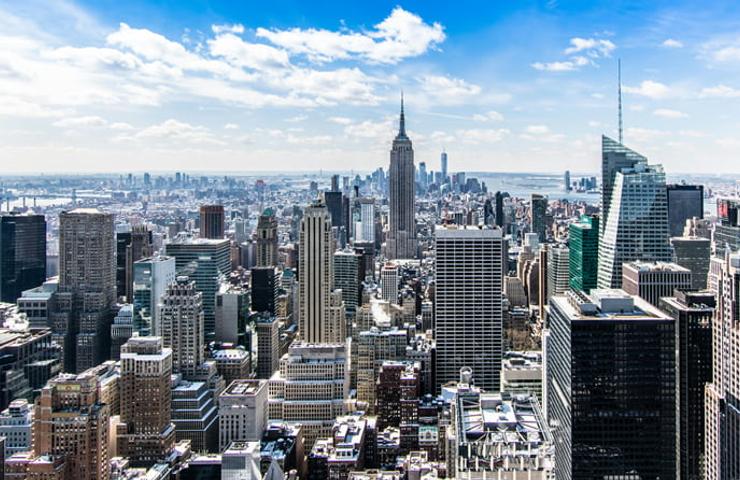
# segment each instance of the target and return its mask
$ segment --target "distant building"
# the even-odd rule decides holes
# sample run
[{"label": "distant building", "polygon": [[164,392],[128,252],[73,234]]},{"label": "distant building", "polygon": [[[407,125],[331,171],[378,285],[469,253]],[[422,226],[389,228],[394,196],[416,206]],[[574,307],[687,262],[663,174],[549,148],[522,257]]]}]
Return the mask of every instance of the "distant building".
[{"label": "distant building", "polygon": [[539,242],[547,242],[547,232],[548,228],[547,221],[547,211],[548,201],[547,197],[539,194],[531,194],[529,214],[530,230],[538,235]]},{"label": "distant building", "polygon": [[276,315],[276,303],[278,295],[280,275],[276,267],[271,266],[266,267],[255,267],[251,269],[251,307],[255,312]]},{"label": "distant building", "polygon": [[652,305],[658,307],[660,303],[660,298],[674,296],[674,290],[691,290],[691,271],[674,263],[633,261],[623,264],[623,276],[622,285],[625,292],[642,298]]},{"label": "distant building", "polygon": [[266,209],[259,218],[256,230],[256,267],[274,267],[278,266],[278,222],[272,209]]},{"label": "distant building", "polygon": [[381,298],[391,303],[398,303],[398,293],[400,280],[399,273],[399,266],[392,262],[386,262],[381,268],[380,274],[381,288]]},{"label": "distant building", "polygon": [[599,227],[599,216],[590,217],[584,216],[579,221],[569,224],[569,285],[571,289],[580,290],[589,293],[591,289],[597,287],[598,269]]},{"label": "distant building", "polygon": [[202,205],[200,208],[200,237],[206,239],[223,239],[225,231],[225,215],[223,205]]},{"label": "distant building", "polygon": [[708,238],[695,237],[672,237],[670,240],[673,251],[673,261],[677,264],[691,271],[691,288],[694,290],[705,290],[708,286],[708,277],[710,265],[711,251],[711,242]]},{"label": "distant building", "polygon": [[168,285],[175,281],[175,274],[176,270],[174,257],[160,255],[139,260],[133,263],[133,286],[134,330],[143,335],[160,335],[159,302]]},{"label": "distant building", "polygon": [[[417,258],[417,248],[415,212],[415,181],[414,154],[412,144],[405,131],[405,119],[402,99],[399,126],[399,130],[394,140],[390,155],[389,180],[389,224],[386,242],[386,258],[391,259],[400,259]],[[446,165],[446,154],[444,162]]]},{"label": "distant building", "polygon": [[0,416],[0,437],[5,438],[4,451],[6,459],[12,455],[19,452],[32,451],[32,430],[34,419],[34,406],[24,399],[19,399],[11,402],[7,409],[3,410]]},{"label": "distant building", "polygon": [[279,367],[280,356],[279,323],[277,317],[267,314],[257,314],[252,317],[255,324],[258,350],[257,355],[256,378],[261,379],[269,379]]},{"label": "distant building", "polygon": [[204,352],[203,310],[202,294],[196,290],[195,283],[185,276],[178,276],[175,282],[169,286],[162,297],[160,307],[161,329],[164,346],[172,350],[172,367],[174,372],[181,373],[187,377],[191,377],[196,375],[205,358]]},{"label": "distant building", "polygon": [[704,214],[704,208],[703,204],[704,196],[704,190],[703,185],[672,184],[666,186],[667,194],[668,215],[669,227],[669,233],[671,237],[681,236],[687,219],[695,218],[703,218]]},{"label": "distant building", "polygon": [[44,215],[5,213],[0,215],[0,301],[14,304],[24,291],[41,286],[46,279],[46,221]]},{"label": "distant building", "polygon": [[508,351],[504,355],[502,366],[500,391],[515,394],[526,394],[534,396],[542,400],[543,383],[542,354],[538,351],[525,351],[521,352],[513,351]]},{"label": "distant building", "polygon": [[219,397],[219,451],[223,451],[232,442],[244,442],[259,441],[267,424],[268,404],[268,386],[266,380],[249,380],[244,379],[232,381]]}]

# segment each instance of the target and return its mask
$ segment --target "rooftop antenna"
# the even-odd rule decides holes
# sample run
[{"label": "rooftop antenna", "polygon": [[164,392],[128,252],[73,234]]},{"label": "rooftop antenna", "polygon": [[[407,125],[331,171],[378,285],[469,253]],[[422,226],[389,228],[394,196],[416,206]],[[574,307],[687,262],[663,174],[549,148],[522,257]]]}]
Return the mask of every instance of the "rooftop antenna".
[{"label": "rooftop antenna", "polygon": [[618,133],[619,143],[622,144],[623,142],[623,124],[622,101],[622,94],[621,71],[621,57],[618,61]]}]

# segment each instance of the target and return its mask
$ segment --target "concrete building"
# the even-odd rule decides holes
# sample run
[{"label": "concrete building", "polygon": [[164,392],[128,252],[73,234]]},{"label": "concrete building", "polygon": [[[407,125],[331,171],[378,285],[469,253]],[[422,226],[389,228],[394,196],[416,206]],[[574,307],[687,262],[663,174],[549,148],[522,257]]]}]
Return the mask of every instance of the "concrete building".
[{"label": "concrete building", "polygon": [[344,344],[314,344],[298,342],[291,344],[288,353],[281,358],[279,370],[269,379],[269,420],[287,423],[292,426],[300,425],[303,432],[306,448],[312,448],[316,439],[328,436],[336,417],[346,413],[345,404],[349,391],[349,358]]},{"label": "concrete building", "polygon": [[168,285],[175,281],[176,270],[175,257],[161,255],[142,259],[133,263],[133,283],[134,329],[142,335],[161,335],[158,304]]},{"label": "concrete building", "polygon": [[524,394],[535,396],[538,400],[542,400],[543,383],[542,354],[538,351],[525,351],[521,352],[513,351],[509,351],[504,354],[502,365],[501,380],[500,391],[515,394]]},{"label": "concrete building", "polygon": [[603,290],[595,289],[589,295],[574,290],[551,299],[549,307],[549,326],[544,336],[545,406],[548,424],[553,426],[556,454],[555,476],[559,479],[571,480],[636,476],[643,478],[677,478],[676,359],[675,320],[640,298],[615,289]]},{"label": "concrete building", "polygon": [[530,203],[529,214],[530,232],[537,234],[539,241],[543,243],[547,241],[547,233],[548,229],[547,220],[548,197],[538,194],[531,194]]},{"label": "concrete building", "polygon": [[30,327],[34,329],[43,329],[52,327],[52,315],[56,309],[55,304],[55,295],[58,290],[59,282],[57,276],[46,281],[40,286],[24,291],[16,303],[20,312],[26,314]]},{"label": "concrete building", "polygon": [[164,346],[172,350],[172,367],[174,372],[181,373],[187,377],[195,376],[204,360],[204,342],[202,293],[196,290],[195,283],[185,276],[178,276],[175,282],[169,285],[161,299],[160,312],[162,338]]},{"label": "concrete building", "polygon": [[175,426],[176,442],[190,440],[192,452],[214,452],[218,451],[219,433],[218,407],[212,391],[208,388],[208,384],[202,381],[184,381],[180,375],[173,375],[172,380],[172,421]]},{"label": "concrete building", "polygon": [[502,267],[503,257],[503,237],[500,229],[438,226],[435,232],[436,265],[435,316],[437,351],[437,386],[456,379],[461,368],[470,367],[475,372],[477,385],[492,390],[498,388],[500,381],[501,362],[503,351]]},{"label": "concrete building", "polygon": [[120,400],[120,421],[116,429],[118,451],[116,455],[128,458],[133,466],[148,468],[167,457],[175,442],[175,427],[171,420],[171,398],[170,379],[172,372],[172,350],[163,346],[161,337],[132,337],[121,349]]},{"label": "concrete building", "polygon": [[333,288],[336,290],[341,290],[346,312],[348,316],[354,316],[357,308],[361,302],[362,284],[365,274],[364,264],[361,255],[350,249],[344,249],[334,253],[333,261],[334,263],[334,283]]},{"label": "concrete building", "polygon": [[332,238],[332,224],[326,206],[319,202],[306,208],[301,224],[299,251],[299,306],[300,335],[303,340],[311,343],[328,342],[330,337],[328,332],[330,295],[334,283],[333,274],[333,263],[334,242]]},{"label": "concrete building", "polygon": [[268,405],[268,386],[266,380],[235,380],[220,394],[218,403],[219,421],[219,451],[222,451],[233,442],[248,442],[259,441],[267,425]]},{"label": "concrete building", "polygon": [[244,340],[245,331],[250,308],[249,293],[248,288],[224,282],[220,284],[218,293],[216,294],[215,311],[215,341],[236,344],[242,344]]},{"label": "concrete building", "polygon": [[133,335],[134,331],[134,312],[133,305],[129,304],[124,304],[119,306],[118,312],[114,318],[112,323],[110,332],[111,344],[110,358],[114,360],[120,360],[120,354],[122,345],[126,343]]},{"label": "concrete building", "polygon": [[332,428],[330,437],[319,439],[314,445],[308,457],[309,470],[307,479],[312,480],[320,480],[327,479],[346,480],[351,471],[364,468],[367,451],[366,444],[373,439],[368,419],[357,416],[344,416],[337,418]]},{"label": "concrete building", "polygon": [[232,381],[249,378],[252,374],[252,369],[251,354],[242,345],[226,344],[210,344],[210,360],[214,362],[218,373],[223,378],[226,385],[230,385]]},{"label": "concrete building", "polygon": [[398,303],[399,285],[400,280],[399,275],[399,267],[396,263],[388,262],[382,266],[380,273],[381,289],[381,298],[391,303]]},{"label": "concrete building", "polygon": [[417,258],[417,247],[415,213],[415,181],[414,154],[411,141],[406,134],[405,125],[405,118],[402,99],[398,133],[394,140],[390,154],[389,179],[389,220],[386,241],[386,258],[394,259]]},{"label": "concrete building", "polygon": [[269,379],[279,367],[280,358],[279,323],[277,318],[273,316],[265,314],[258,314],[253,317],[256,329],[258,350],[257,357],[256,377],[260,379]]},{"label": "concrete building", "polygon": [[564,245],[556,245],[547,250],[546,286],[545,305],[552,295],[563,295],[570,287],[569,277],[570,255],[570,251],[568,247]]},{"label": "concrete building", "polygon": [[225,214],[223,205],[202,205],[200,208],[200,237],[206,239],[223,239],[225,231]]},{"label": "concrete building", "polygon": [[273,209],[267,209],[260,215],[256,229],[256,267],[278,267],[278,223]]},{"label": "concrete building", "polygon": [[0,437],[4,438],[4,453],[6,459],[16,453],[30,451],[32,448],[32,430],[34,419],[34,412],[33,405],[24,399],[21,399],[12,401],[7,409],[3,410],[0,416]]},{"label": "concrete building", "polygon": [[68,372],[81,372],[108,359],[110,344],[110,325],[116,298],[114,216],[95,209],[78,208],[71,211],[59,213],[60,280],[58,292],[55,299],[57,310],[53,315],[52,328],[55,339],[64,347],[64,370]]},{"label": "concrete building", "polygon": [[125,224],[123,225],[118,225],[116,229],[116,271],[117,293],[124,301],[129,303],[133,302],[133,283],[134,277],[133,266],[135,262],[141,259],[150,257],[153,253],[153,239],[152,232],[144,225],[139,225],[133,226]]},{"label": "concrete building", "polygon": [[691,290],[691,271],[674,263],[633,261],[623,264],[623,274],[622,285],[625,292],[631,295],[639,296],[655,307],[659,306],[660,298],[674,296],[674,290]]},{"label": "concrete building", "polygon": [[395,329],[381,330],[375,326],[369,330],[361,331],[354,341],[353,346],[353,368],[356,372],[357,380],[357,401],[366,412],[374,413],[377,401],[377,390],[376,385],[380,369],[384,361],[399,361],[405,359],[408,335],[407,331]]},{"label": "concrete building", "polygon": [[670,240],[673,251],[673,261],[677,264],[691,271],[691,288],[694,290],[703,290],[707,288],[711,253],[711,242],[708,238],[695,237],[672,237]]}]

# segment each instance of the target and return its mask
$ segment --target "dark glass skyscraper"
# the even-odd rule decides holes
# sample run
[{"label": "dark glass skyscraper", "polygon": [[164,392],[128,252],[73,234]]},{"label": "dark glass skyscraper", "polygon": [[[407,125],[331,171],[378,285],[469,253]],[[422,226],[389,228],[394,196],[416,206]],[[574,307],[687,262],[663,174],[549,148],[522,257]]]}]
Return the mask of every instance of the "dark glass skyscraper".
[{"label": "dark glass skyscraper", "polygon": [[689,185],[676,184],[672,185],[667,185],[667,197],[668,209],[669,231],[671,237],[681,236],[687,219],[694,217],[703,218],[703,185]]},{"label": "dark glass skyscraper", "polygon": [[223,239],[225,231],[225,214],[223,205],[202,205],[200,208],[200,237],[208,239]]},{"label": "dark glass skyscraper", "polygon": [[572,291],[563,296],[552,297],[550,304],[549,327],[545,334],[546,409],[549,423],[553,428],[557,460],[555,470],[558,480],[589,480],[611,478],[676,479],[676,367],[674,319],[641,299],[627,295],[622,290],[593,290],[591,296]]},{"label": "dark glass skyscraper", "polygon": [[583,291],[587,293],[597,285],[598,261],[599,216],[584,216],[577,222],[571,223],[569,227],[569,282],[570,288]]},{"label": "dark glass skyscraper", "polygon": [[46,279],[46,223],[44,215],[33,215],[3,214],[0,218],[0,301],[14,304],[24,291],[40,286]]},{"label": "dark glass skyscraper", "polygon": [[539,194],[531,194],[530,209],[530,221],[531,231],[537,234],[539,241],[543,243],[547,241],[547,222],[546,220],[548,201],[547,197]]}]

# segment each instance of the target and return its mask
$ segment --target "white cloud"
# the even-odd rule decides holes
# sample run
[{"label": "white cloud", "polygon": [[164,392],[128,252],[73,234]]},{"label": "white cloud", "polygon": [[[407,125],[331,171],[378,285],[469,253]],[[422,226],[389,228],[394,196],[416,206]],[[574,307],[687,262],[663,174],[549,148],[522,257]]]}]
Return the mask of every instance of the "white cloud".
[{"label": "white cloud", "polygon": [[344,131],[348,136],[353,137],[376,139],[386,141],[393,138],[395,123],[393,119],[390,117],[380,122],[375,122],[367,120],[362,122],[345,126]]},{"label": "white cloud", "polygon": [[103,126],[107,124],[106,120],[98,116],[84,116],[80,117],[74,117],[61,119],[53,123],[54,126],[67,128],[78,127],[96,127]]},{"label": "white cloud", "polygon": [[677,110],[662,108],[653,111],[653,115],[664,118],[672,119],[687,118],[688,114]]},{"label": "white cloud", "polygon": [[458,138],[465,143],[473,144],[488,143],[497,143],[504,139],[510,132],[508,129],[501,128],[503,129],[473,129],[457,130],[455,133]]},{"label": "white cloud", "polygon": [[226,123],[223,128],[227,130],[237,130],[239,129],[239,125],[234,123]]},{"label": "white cloud", "polygon": [[630,93],[654,99],[660,99],[669,97],[672,93],[671,89],[666,85],[652,80],[646,80],[641,82],[639,86],[633,87],[627,86],[623,86],[623,92]]},{"label": "white cloud", "polygon": [[523,139],[541,142],[558,142],[566,137],[562,134],[553,133],[547,125],[528,125],[520,136]]},{"label": "white cloud", "polygon": [[567,60],[563,60],[548,62],[533,62],[530,67],[540,71],[555,72],[565,72],[578,70],[582,67],[590,65],[597,65],[596,60],[602,58],[609,57],[612,51],[616,49],[616,45],[609,40],[604,39],[586,38],[575,37],[570,39],[570,46],[563,51],[564,55],[569,56]]},{"label": "white cloud", "polygon": [[417,79],[420,85],[421,91],[425,94],[427,103],[431,103],[437,105],[455,105],[464,103],[481,93],[481,87],[477,85],[469,83],[462,79],[452,77],[436,75],[425,75]]},{"label": "white cloud", "polygon": [[347,125],[352,123],[352,119],[351,119],[347,117],[334,116],[328,118],[329,121],[340,125]]},{"label": "white cloud", "polygon": [[723,84],[721,84],[716,86],[703,88],[699,94],[700,98],[736,98],[740,97],[740,90]]},{"label": "white cloud", "polygon": [[286,67],[290,64],[288,55],[285,51],[264,44],[252,43],[246,42],[232,33],[218,34],[215,39],[209,39],[207,42],[211,54],[215,57],[223,57],[230,63],[235,66],[258,70],[266,70]]},{"label": "white cloud", "polygon": [[245,30],[244,26],[240,24],[224,24],[222,25],[212,25],[212,31],[217,34],[226,33],[243,34]]},{"label": "white cloud", "polygon": [[491,110],[482,114],[473,114],[473,120],[482,122],[493,121],[499,122],[504,120],[504,116],[500,113],[496,111]]},{"label": "white cloud", "polygon": [[143,129],[134,135],[134,138],[148,140],[152,139],[157,140],[167,140],[179,142],[187,142],[197,144],[223,145],[225,143],[218,139],[207,129],[201,126],[194,126],[188,123],[182,122],[175,119],[169,119],[161,123],[153,125]]},{"label": "white cloud", "polygon": [[292,117],[286,118],[285,121],[291,123],[296,123],[301,122],[307,119],[309,117],[306,115],[304,115],[300,114],[302,115],[297,115]]},{"label": "white cloud", "polygon": [[684,44],[680,41],[675,39],[669,38],[662,42],[661,46],[668,48],[683,48]]},{"label": "white cloud", "polygon": [[572,71],[577,69],[576,63],[569,61],[558,61],[556,62],[546,62],[548,63],[538,62],[532,63],[531,65],[534,69],[542,71],[555,72],[559,72]]},{"label": "white cloud", "polygon": [[355,58],[363,59],[377,63],[396,63],[405,58],[421,55],[445,40],[444,28],[439,23],[427,24],[417,15],[405,10],[397,6],[386,19],[374,26],[374,29],[365,32],[347,31],[333,31],[322,29],[306,29],[294,28],[286,30],[258,28],[256,32],[257,37],[266,39],[275,45],[284,48],[293,54],[306,55],[312,62],[327,62]]},{"label": "white cloud", "polygon": [[653,141],[660,138],[664,138],[670,136],[671,132],[663,130],[635,127],[627,127],[624,132],[625,138],[629,138],[629,141],[648,142]]},{"label": "white cloud", "polygon": [[609,40],[601,39],[573,37],[570,41],[570,46],[564,50],[564,54],[569,55],[580,52],[586,52],[586,54],[595,58],[609,56],[616,47],[614,43]]},{"label": "white cloud", "polygon": [[127,123],[123,122],[116,122],[112,123],[108,126],[110,129],[117,130],[125,131],[126,130],[133,130],[134,128],[133,126]]},{"label": "white cloud", "polygon": [[740,37],[725,37],[711,40],[703,44],[701,48],[701,55],[711,62],[723,64],[740,62]]}]

